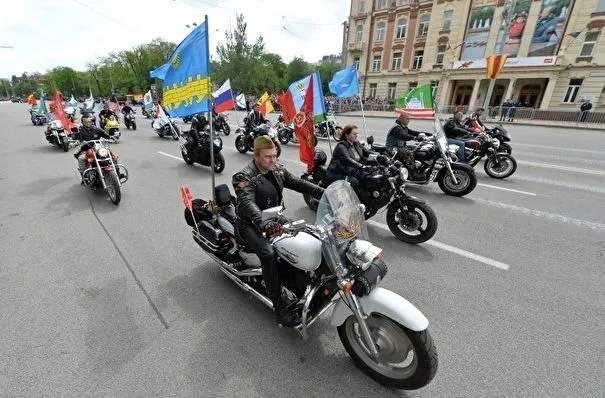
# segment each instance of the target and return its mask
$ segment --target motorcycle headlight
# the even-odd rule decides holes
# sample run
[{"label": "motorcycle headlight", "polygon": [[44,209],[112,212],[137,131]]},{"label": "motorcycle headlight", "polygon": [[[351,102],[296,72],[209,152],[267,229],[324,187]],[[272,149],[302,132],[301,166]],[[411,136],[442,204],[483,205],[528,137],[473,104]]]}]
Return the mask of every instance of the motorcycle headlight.
[{"label": "motorcycle headlight", "polygon": [[500,145],[500,141],[499,140],[494,138],[494,139],[491,140],[492,144],[494,147],[494,148],[498,149]]},{"label": "motorcycle headlight", "polygon": [[405,168],[401,168],[399,172],[399,177],[400,175],[401,180],[405,181],[407,180],[409,175],[409,171]]},{"label": "motorcycle headlight", "polygon": [[365,271],[371,264],[373,260],[382,256],[382,249],[373,245],[373,244],[367,241],[361,240],[354,240],[347,249],[346,254],[348,260],[354,265],[360,268]]},{"label": "motorcycle headlight", "polygon": [[222,140],[219,138],[215,138],[213,142],[215,146],[220,147],[218,148],[222,148]]},{"label": "motorcycle headlight", "polygon": [[105,148],[100,148],[97,152],[98,157],[103,158],[107,157],[109,155],[109,151]]}]

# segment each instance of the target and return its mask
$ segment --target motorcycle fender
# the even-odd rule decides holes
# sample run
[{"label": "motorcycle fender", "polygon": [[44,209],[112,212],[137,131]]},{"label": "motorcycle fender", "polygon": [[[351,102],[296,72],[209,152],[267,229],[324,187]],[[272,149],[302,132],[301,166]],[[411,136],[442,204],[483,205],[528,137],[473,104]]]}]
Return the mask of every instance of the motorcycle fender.
[{"label": "motorcycle fender", "polygon": [[[463,163],[451,163],[451,166],[452,170],[459,169],[465,169],[470,173],[474,173],[474,168],[471,166],[467,164]],[[435,179],[437,180],[441,178],[448,172],[447,167],[444,166],[439,170],[438,174]]]},{"label": "motorcycle fender", "polygon": [[[411,203],[413,203],[423,205],[421,204],[426,204],[426,201],[418,197],[412,196],[410,196],[406,194],[407,195],[402,195],[401,200],[402,200],[404,204]],[[389,207],[393,205],[399,206],[399,202],[396,198],[387,206]]]},{"label": "motorcycle fender", "polygon": [[[405,299],[397,294],[389,290],[377,286],[369,295],[357,298],[365,314],[378,313],[388,317],[407,328],[417,332],[423,331],[427,328],[429,323],[427,318],[415,306]],[[331,325],[336,327],[342,325],[349,316],[353,315],[352,311],[342,299],[337,302],[334,308],[331,318]]]}]

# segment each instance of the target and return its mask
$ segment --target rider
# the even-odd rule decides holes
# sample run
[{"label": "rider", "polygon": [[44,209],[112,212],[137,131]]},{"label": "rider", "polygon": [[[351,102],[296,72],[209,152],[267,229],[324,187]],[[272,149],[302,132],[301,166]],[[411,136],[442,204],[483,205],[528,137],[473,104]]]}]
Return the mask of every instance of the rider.
[{"label": "rider", "polygon": [[359,186],[359,182],[355,175],[361,170],[369,164],[376,164],[376,162],[369,159],[370,151],[361,145],[357,139],[358,135],[357,126],[353,125],[347,125],[342,130],[337,144],[333,152],[331,160],[326,173],[325,187],[337,180],[345,179],[348,175],[349,183],[356,192]]},{"label": "rider", "polygon": [[412,150],[406,149],[406,141],[417,140],[422,140],[419,136],[419,134],[432,135],[428,133],[419,132],[409,129],[408,125],[410,121],[409,113],[401,112],[393,125],[387,134],[386,139],[386,147],[387,151],[397,150],[397,157],[401,159],[404,165],[409,172],[411,179],[423,180],[426,177],[417,172],[414,158]]},{"label": "rider", "polygon": [[130,113],[134,113],[134,109],[125,103],[121,110],[121,113],[125,115],[129,114]]},{"label": "rider", "polygon": [[116,114],[111,110],[109,108],[108,103],[104,104],[103,109],[99,114],[100,120],[100,128],[103,130],[108,119],[112,116],[113,116],[117,118]]},{"label": "rider", "polygon": [[243,169],[232,177],[232,181],[237,197],[236,213],[238,217],[237,228],[241,237],[258,256],[262,265],[262,272],[268,295],[272,302],[276,314],[277,322],[287,326],[295,326],[301,323],[298,313],[289,308],[292,303],[282,295],[276,260],[273,248],[269,240],[262,237],[264,232],[269,239],[283,234],[283,225],[275,220],[262,221],[262,210],[281,205],[283,201],[283,187],[320,198],[323,193],[323,189],[290,173],[285,167],[277,163],[277,153],[275,145],[269,136],[258,136],[254,142],[254,159]]},{"label": "rider", "polygon": [[445,135],[446,135],[448,144],[453,144],[459,146],[457,157],[459,162],[466,162],[465,149],[465,140],[474,138],[462,123],[464,117],[464,113],[460,109],[456,109],[452,118],[451,118],[445,123],[443,127]]},{"label": "rider", "polygon": [[247,120],[247,127],[248,131],[253,131],[260,125],[268,122],[260,111],[260,107],[258,104],[254,104],[253,110],[249,113]]},{"label": "rider", "polygon": [[185,146],[188,152],[197,146],[200,141],[200,137],[199,133],[205,131],[208,122],[203,112],[200,112],[194,116],[191,120],[191,128],[188,137],[187,142]]},{"label": "rider", "polygon": [[485,130],[485,126],[480,118],[484,111],[484,108],[477,108],[476,111],[471,114],[469,118],[467,118],[464,122],[464,127],[470,130],[474,127],[477,128],[477,133],[479,129],[481,132]]},{"label": "rider", "polygon": [[93,125],[91,118],[85,116],[81,118],[82,124],[77,132],[72,137],[80,142],[80,146],[74,156],[78,161],[78,168],[81,175],[86,168],[85,159],[85,152],[88,148],[84,143],[85,141],[96,140],[104,136],[104,131],[101,129]]}]

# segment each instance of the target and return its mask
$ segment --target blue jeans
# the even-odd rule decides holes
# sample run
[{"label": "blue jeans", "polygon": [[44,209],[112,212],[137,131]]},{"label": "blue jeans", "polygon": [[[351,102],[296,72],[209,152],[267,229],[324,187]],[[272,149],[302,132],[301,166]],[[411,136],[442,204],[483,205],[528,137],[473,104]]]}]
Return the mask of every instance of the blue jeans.
[{"label": "blue jeans", "polygon": [[447,141],[448,144],[458,145],[458,154],[457,152],[458,161],[466,163],[465,152],[465,142],[461,140],[454,139],[448,138]]}]

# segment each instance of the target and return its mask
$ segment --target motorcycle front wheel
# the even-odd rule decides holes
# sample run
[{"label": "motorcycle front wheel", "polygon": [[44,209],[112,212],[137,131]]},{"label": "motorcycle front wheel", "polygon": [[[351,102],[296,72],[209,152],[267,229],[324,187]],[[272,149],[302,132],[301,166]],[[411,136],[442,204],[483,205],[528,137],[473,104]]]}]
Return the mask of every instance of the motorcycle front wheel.
[{"label": "motorcycle front wheel", "polygon": [[223,127],[223,132],[225,136],[231,135],[230,134],[230,127],[229,125],[225,123]]},{"label": "motorcycle front wheel", "polygon": [[389,228],[396,238],[406,243],[413,244],[422,243],[432,238],[437,230],[438,223],[437,218],[433,210],[427,204],[413,203],[406,204],[407,209],[402,209],[396,200],[387,208],[386,220]]},{"label": "motorcycle front wheel", "polygon": [[240,153],[245,154],[248,150],[248,146],[243,135],[238,135],[235,140],[235,144],[236,148]]},{"label": "motorcycle front wheel", "polygon": [[189,156],[186,150],[181,149],[181,151],[182,157],[186,164],[191,165],[195,164],[194,163],[194,160]]},{"label": "motorcycle front wheel", "polygon": [[279,142],[283,145],[287,145],[288,144],[290,140],[288,134],[283,130],[282,130],[278,132],[278,138]]},{"label": "motorcycle front wheel", "polygon": [[501,143],[499,149],[498,147],[498,152],[503,153],[511,154],[512,152],[512,148],[510,144],[506,143]]},{"label": "motorcycle front wheel", "polygon": [[454,183],[450,173],[446,171],[438,181],[438,185],[443,192],[448,195],[462,197],[473,191],[477,184],[477,178],[475,172],[460,168],[454,168],[452,165],[452,170],[458,181],[458,184]]},{"label": "motorcycle front wheel", "polygon": [[517,162],[511,155],[503,153],[498,153],[495,155],[487,158],[484,164],[484,170],[489,176],[493,178],[502,179],[506,178],[510,176],[516,171],[517,167]]},{"label": "motorcycle front wheel", "polygon": [[225,161],[224,156],[220,153],[216,154],[215,153],[214,162],[214,171],[217,173],[222,173],[225,167]]},{"label": "motorcycle front wheel", "polygon": [[119,182],[116,172],[108,172],[104,177],[108,195],[112,203],[116,205],[120,204],[121,198],[121,194]]},{"label": "motorcycle front wheel", "polygon": [[363,372],[377,382],[387,387],[406,390],[413,390],[421,388],[429,384],[436,374],[438,367],[438,357],[435,345],[427,329],[420,332],[416,332],[404,327],[393,320],[379,313],[373,313],[365,320],[379,353],[377,361],[372,358],[364,340],[356,317],[352,315],[348,317],[342,325],[337,328],[340,339],[344,347],[355,363]]}]

